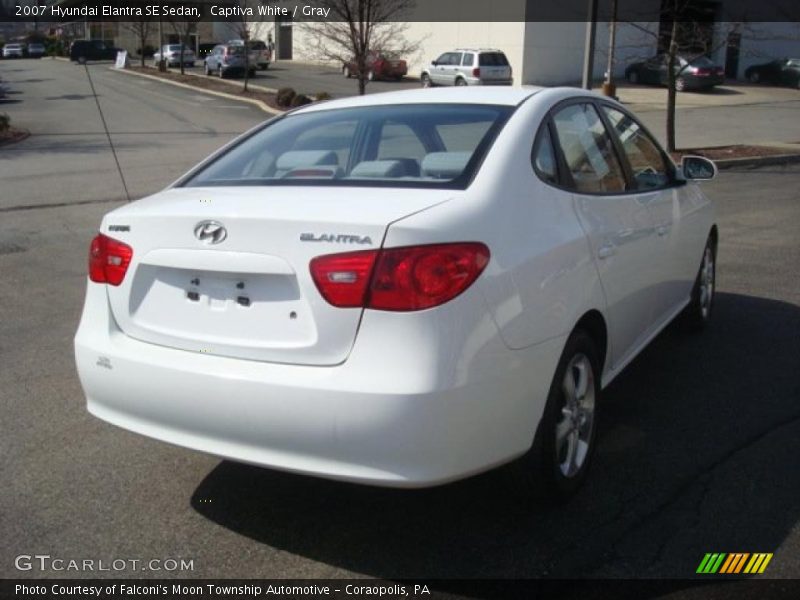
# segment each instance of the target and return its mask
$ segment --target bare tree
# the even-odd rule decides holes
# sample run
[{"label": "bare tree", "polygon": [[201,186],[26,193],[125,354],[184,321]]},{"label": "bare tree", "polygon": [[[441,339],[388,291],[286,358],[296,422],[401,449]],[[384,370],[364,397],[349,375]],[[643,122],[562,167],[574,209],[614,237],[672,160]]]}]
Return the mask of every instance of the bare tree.
[{"label": "bare tree", "polygon": [[[178,37],[180,44],[180,71],[182,75],[185,74],[184,55],[184,51],[188,44],[190,34],[195,31],[195,23],[191,21],[181,20],[174,20],[170,20],[173,29]],[[163,47],[160,50],[163,56]]]},{"label": "bare tree", "polygon": [[654,42],[664,60],[667,90],[666,121],[666,142],[668,152],[674,152],[676,148],[675,122],[676,116],[676,92],[684,89],[684,78],[688,70],[693,68],[692,62],[702,57],[710,57],[722,48],[730,44],[732,39],[740,39],[748,26],[741,22],[724,22],[720,23],[702,22],[693,19],[690,12],[692,0],[663,0],[659,26],[655,29],[633,22],[627,24],[641,31],[644,36],[650,38],[649,48]]},{"label": "bare tree", "polygon": [[136,36],[139,43],[140,60],[141,67],[145,67],[145,47],[153,26],[153,23],[148,19],[143,18],[139,20],[127,22],[123,22],[121,25],[127,30]]},{"label": "bare tree", "polygon": [[248,0],[239,0],[243,9],[241,16],[231,22],[228,27],[237,38],[242,40],[244,44],[244,76],[243,90],[247,93],[249,83],[251,67],[250,64],[250,36],[251,32],[246,10],[248,7]]},{"label": "bare tree", "polygon": [[405,34],[408,26],[400,20],[415,6],[415,0],[319,0],[316,5],[331,10],[326,21],[303,24],[309,39],[309,52],[314,59],[337,62],[341,65],[348,64],[352,61],[356,65],[359,94],[364,95],[369,79],[368,74],[368,61],[371,51],[392,55],[408,55],[417,51],[420,43],[407,40]]}]

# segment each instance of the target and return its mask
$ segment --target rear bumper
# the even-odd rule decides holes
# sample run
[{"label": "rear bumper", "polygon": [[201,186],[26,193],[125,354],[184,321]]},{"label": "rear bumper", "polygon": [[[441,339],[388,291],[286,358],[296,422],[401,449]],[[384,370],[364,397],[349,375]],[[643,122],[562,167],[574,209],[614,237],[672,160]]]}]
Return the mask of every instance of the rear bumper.
[{"label": "rear bumper", "polygon": [[[511,351],[498,342],[496,328],[489,318],[470,333],[481,341],[483,356],[475,356],[475,340],[461,341],[461,347],[474,356],[435,358],[440,352],[427,346],[403,350],[385,342],[404,329],[412,340],[420,332],[437,329],[435,311],[430,311],[429,322],[410,326],[398,314],[367,312],[352,354],[345,363],[329,368],[256,362],[177,350],[134,340],[119,332],[107,309],[104,286],[89,284],[85,309],[75,341],[76,366],[92,414],[115,425],[166,442],[242,462],[328,478],[395,487],[424,487],[459,479],[509,461],[529,449],[563,340],[552,340],[523,351]],[[467,374],[464,360],[471,363]]]}]

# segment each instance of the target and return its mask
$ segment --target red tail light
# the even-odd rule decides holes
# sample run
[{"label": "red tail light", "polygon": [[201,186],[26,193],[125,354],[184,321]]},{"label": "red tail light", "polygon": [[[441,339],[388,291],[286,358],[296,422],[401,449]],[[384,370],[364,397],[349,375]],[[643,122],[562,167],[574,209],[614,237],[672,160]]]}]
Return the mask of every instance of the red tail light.
[{"label": "red tail light", "polygon": [[92,282],[107,283],[114,286],[120,285],[124,279],[125,275],[133,254],[132,248],[126,244],[99,233],[91,242],[89,257],[89,276]]},{"label": "red tail light", "polygon": [[476,78],[479,78],[480,76],[480,68],[473,68],[472,72],[472,76]]},{"label": "red tail light", "polygon": [[472,285],[489,262],[490,251],[483,243],[454,243],[397,248],[323,256],[313,259],[310,266],[313,279],[324,298],[331,304],[338,307],[361,307],[392,311],[414,311],[438,306],[456,297]]},{"label": "red tail light", "polygon": [[378,251],[371,250],[323,256],[315,258],[310,262],[310,268],[313,280],[323,297],[331,304],[337,307],[362,307],[373,267]]}]

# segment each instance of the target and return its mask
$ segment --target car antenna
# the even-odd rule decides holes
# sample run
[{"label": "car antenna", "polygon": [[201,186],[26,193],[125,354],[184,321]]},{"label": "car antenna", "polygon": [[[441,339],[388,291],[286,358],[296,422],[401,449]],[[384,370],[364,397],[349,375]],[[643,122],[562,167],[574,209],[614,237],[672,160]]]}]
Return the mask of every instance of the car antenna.
[{"label": "car antenna", "polygon": [[84,63],[84,67],[101,120],[109,143],[125,193],[128,202],[131,203],[131,197],[126,182],[117,154],[113,141],[108,128],[107,123],[96,92],[87,63]]}]

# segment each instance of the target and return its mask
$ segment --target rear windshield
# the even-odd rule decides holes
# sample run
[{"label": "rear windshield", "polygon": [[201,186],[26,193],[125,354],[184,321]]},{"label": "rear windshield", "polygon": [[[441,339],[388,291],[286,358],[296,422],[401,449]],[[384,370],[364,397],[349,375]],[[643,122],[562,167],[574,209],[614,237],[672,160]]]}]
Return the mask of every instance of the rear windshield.
[{"label": "rear windshield", "polygon": [[181,184],[187,187],[245,185],[314,185],[399,187],[466,188],[495,137],[512,112],[514,107],[505,106],[458,104],[415,104],[350,108],[290,115],[276,120],[229,150]]},{"label": "rear windshield", "polygon": [[266,49],[266,44],[262,41],[251,41],[249,45],[251,49],[256,50],[262,50]]},{"label": "rear windshield", "polygon": [[[179,52],[181,51],[182,46],[180,45],[169,45],[168,47],[168,51]],[[188,51],[190,49],[185,47],[184,48],[184,52]]]},{"label": "rear windshield", "polygon": [[481,53],[479,56],[479,66],[508,66],[509,64],[506,57],[503,53],[497,52],[490,53]]},{"label": "rear windshield", "polygon": [[697,67],[711,67],[715,64],[708,57],[704,57],[699,57],[692,60],[690,64]]}]

